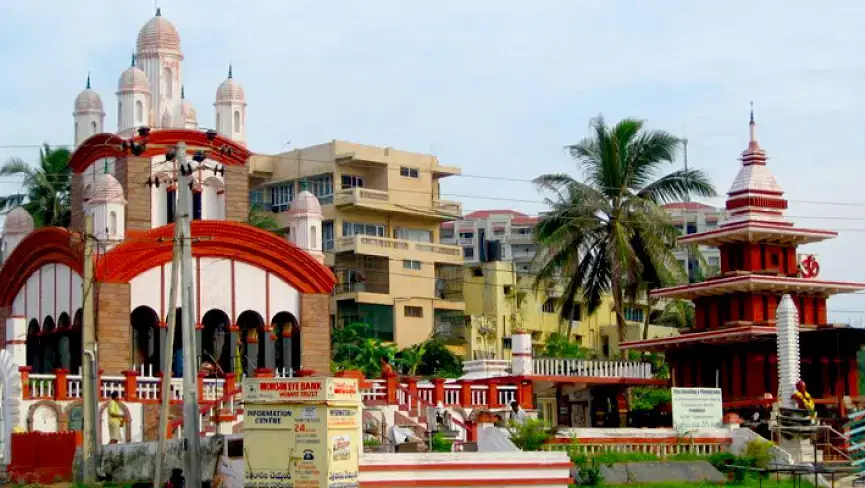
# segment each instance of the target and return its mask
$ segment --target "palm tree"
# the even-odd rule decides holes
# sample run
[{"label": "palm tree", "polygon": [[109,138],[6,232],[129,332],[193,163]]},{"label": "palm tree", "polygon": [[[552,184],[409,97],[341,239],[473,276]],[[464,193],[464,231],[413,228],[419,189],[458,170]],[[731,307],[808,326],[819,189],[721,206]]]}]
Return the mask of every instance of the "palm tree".
[{"label": "palm tree", "polygon": [[254,227],[264,230],[276,233],[281,233],[281,229],[273,215],[264,211],[258,205],[249,205],[248,215],[246,223]]},{"label": "palm tree", "polygon": [[47,144],[40,149],[39,166],[33,167],[20,158],[10,158],[0,169],[0,177],[14,176],[23,178],[21,185],[22,192],[0,197],[0,212],[6,212],[17,206],[21,205],[33,216],[35,227],[52,226],[68,227],[71,219],[71,170],[68,165],[70,153],[66,148],[54,149]]},{"label": "palm tree", "polygon": [[686,300],[677,299],[669,302],[665,305],[663,312],[657,321],[659,325],[664,325],[679,328],[688,328],[693,327],[695,318],[694,304]]},{"label": "palm tree", "polygon": [[560,276],[567,280],[560,309],[565,319],[580,295],[590,314],[597,310],[605,293],[612,292],[620,342],[625,338],[626,321],[624,311],[625,291],[641,283],[666,283],[681,280],[681,269],[672,252],[676,244],[677,232],[662,204],[681,200],[692,194],[709,197],[716,194],[706,175],[700,170],[677,170],[659,178],[655,175],[663,163],[672,163],[679,140],[667,132],[645,130],[643,121],[626,118],[610,128],[600,116],[591,121],[592,135],[567,149],[585,174],[582,182],[564,174],[547,174],[534,179],[542,190],[552,191],[552,196],[545,201],[552,208],[543,214],[534,231],[539,248],[539,269],[535,280],[536,286]]}]

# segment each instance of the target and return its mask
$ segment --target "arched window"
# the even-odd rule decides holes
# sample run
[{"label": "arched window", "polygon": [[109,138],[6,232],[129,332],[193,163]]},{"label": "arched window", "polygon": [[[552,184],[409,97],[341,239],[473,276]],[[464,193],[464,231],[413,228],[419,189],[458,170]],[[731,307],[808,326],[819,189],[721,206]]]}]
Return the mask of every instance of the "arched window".
[{"label": "arched window", "polygon": [[109,213],[109,236],[116,236],[117,232],[117,214],[114,210]]},{"label": "arched window", "polygon": [[173,98],[173,75],[172,71],[169,67],[165,67],[163,70],[164,94],[166,98],[170,99]]},{"label": "arched window", "polygon": [[91,133],[89,134],[93,135],[97,133],[97,125],[96,121],[91,121]]},{"label": "arched window", "polygon": [[311,226],[310,231],[309,239],[310,243],[310,249],[313,250],[317,248],[317,227],[315,226]]},{"label": "arched window", "polygon": [[75,122],[74,127],[74,132],[75,142],[77,143],[79,140],[79,127],[78,122]]},{"label": "arched window", "polygon": [[136,123],[140,124],[143,123],[143,104],[140,100],[135,102],[135,119]]},{"label": "arched window", "polygon": [[216,128],[218,131],[222,129],[221,128],[220,124],[221,118],[219,113],[217,113],[216,116]]},{"label": "arched window", "polygon": [[235,112],[234,110],[233,121],[233,131],[235,132],[239,132],[240,130],[240,125],[241,121],[240,112],[236,110]]}]

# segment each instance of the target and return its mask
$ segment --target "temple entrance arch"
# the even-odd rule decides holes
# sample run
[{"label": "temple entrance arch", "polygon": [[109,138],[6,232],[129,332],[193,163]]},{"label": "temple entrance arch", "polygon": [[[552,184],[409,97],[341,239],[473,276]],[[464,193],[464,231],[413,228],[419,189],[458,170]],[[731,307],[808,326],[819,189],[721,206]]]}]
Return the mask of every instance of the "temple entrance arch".
[{"label": "temple entrance arch", "polygon": [[40,328],[38,320],[34,319],[31,319],[28,325],[26,341],[26,356],[27,366],[32,368],[31,373],[37,373],[41,372],[41,357]]},{"label": "temple entrance arch", "polygon": [[202,318],[201,345],[202,343],[201,356],[201,362],[210,362],[218,366],[222,373],[233,372],[232,360],[232,352],[236,344],[231,344],[230,320],[227,314],[223,310],[214,309],[205,313]]},{"label": "temple entrance arch", "polygon": [[147,306],[139,306],[130,313],[130,323],[132,330],[132,356],[133,369],[144,368],[144,374],[160,372],[162,365],[162,350],[160,336],[165,334],[160,330],[158,314],[151,308]]},{"label": "temple entrance arch", "polygon": [[276,370],[286,376],[292,375],[301,368],[301,345],[300,330],[297,319],[289,312],[278,312],[273,318],[272,323],[272,329],[275,336],[274,347],[274,361]]},{"label": "temple entrance arch", "polygon": [[254,373],[256,369],[266,367],[268,354],[267,339],[266,333],[264,327],[264,320],[259,313],[251,310],[246,310],[238,316],[237,323],[239,328],[240,336],[238,347],[240,365],[244,374],[250,376]]}]

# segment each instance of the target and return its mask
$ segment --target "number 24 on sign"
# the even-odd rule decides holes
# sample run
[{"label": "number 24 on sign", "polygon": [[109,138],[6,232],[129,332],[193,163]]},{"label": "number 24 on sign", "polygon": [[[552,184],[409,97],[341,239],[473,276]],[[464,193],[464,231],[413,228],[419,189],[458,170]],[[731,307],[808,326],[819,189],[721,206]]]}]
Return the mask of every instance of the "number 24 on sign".
[{"label": "number 24 on sign", "polygon": [[306,424],[295,424],[294,427],[294,432],[305,432],[307,431],[306,426]]}]

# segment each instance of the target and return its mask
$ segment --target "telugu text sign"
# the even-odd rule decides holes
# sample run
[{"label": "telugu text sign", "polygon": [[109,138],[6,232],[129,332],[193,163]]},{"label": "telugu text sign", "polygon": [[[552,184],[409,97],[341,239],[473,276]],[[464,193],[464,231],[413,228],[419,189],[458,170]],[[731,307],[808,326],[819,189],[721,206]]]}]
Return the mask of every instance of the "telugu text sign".
[{"label": "telugu text sign", "polygon": [[678,430],[684,430],[702,428],[722,428],[722,393],[720,388],[672,388],[672,402],[673,426]]}]

